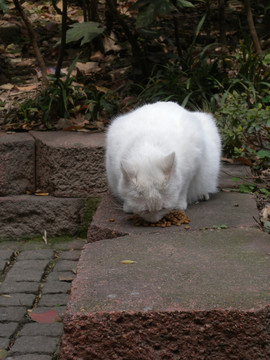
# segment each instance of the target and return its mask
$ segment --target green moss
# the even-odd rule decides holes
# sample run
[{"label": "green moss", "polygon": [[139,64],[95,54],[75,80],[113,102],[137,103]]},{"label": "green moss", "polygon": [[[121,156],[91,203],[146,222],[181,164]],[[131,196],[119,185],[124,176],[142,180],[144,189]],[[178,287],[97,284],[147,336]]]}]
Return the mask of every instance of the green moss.
[{"label": "green moss", "polygon": [[99,198],[90,198],[85,201],[85,202],[84,206],[82,210],[82,218],[81,223],[78,227],[78,230],[77,235],[81,238],[86,238],[87,236],[87,232],[93,216],[94,215],[99,204],[101,199]]}]

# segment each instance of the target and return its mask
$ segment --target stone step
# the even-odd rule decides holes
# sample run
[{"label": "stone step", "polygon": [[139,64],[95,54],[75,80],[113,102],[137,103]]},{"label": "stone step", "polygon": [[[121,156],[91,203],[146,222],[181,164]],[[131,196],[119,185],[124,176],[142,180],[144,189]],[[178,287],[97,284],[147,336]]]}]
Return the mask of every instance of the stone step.
[{"label": "stone step", "polygon": [[26,191],[35,192],[35,141],[32,136],[27,133],[16,133],[8,134],[0,132],[0,196],[15,195],[25,194]]},{"label": "stone step", "polygon": [[43,132],[31,131],[30,133],[34,138],[36,142],[36,187],[43,192],[47,192],[54,196],[61,197],[85,197],[96,196],[107,190],[106,179],[104,165],[104,133],[91,133],[61,131],[53,132]]},{"label": "stone step", "polygon": [[0,197],[0,239],[14,239],[18,237],[22,237],[39,236],[44,234],[44,230],[47,230],[48,236],[57,235],[75,235],[81,222],[86,199],[80,198],[60,198],[49,196],[19,195],[17,196],[12,196]]},{"label": "stone step", "polygon": [[[229,228],[232,227],[256,227],[257,225],[254,219],[258,217],[258,211],[256,205],[255,196],[233,192],[226,193],[220,192],[211,196],[209,201],[203,201],[192,205],[185,211],[191,221],[189,224],[190,229],[188,231],[217,227],[224,225]],[[186,232],[183,224],[181,227],[173,226],[167,228],[134,226],[133,221],[128,221],[129,215],[123,212],[121,204],[108,194],[103,197],[99,206],[94,216],[88,231],[88,242],[93,242],[99,240],[113,238],[126,235],[137,234],[146,234],[162,232],[168,233],[177,231]]]},{"label": "stone step", "polygon": [[[21,195],[27,192],[34,192],[38,189],[53,196],[62,197],[84,197],[95,196],[101,194],[107,190],[106,178],[104,164],[105,133],[88,133],[61,131],[49,132],[31,131],[28,133],[11,133],[13,134],[0,133],[0,196],[15,195]],[[245,180],[245,177],[250,175],[250,170],[246,167],[233,164],[223,164],[221,174],[221,187],[236,187]],[[232,180],[234,176],[240,179]]]},{"label": "stone step", "polygon": [[[269,274],[270,248],[269,235],[252,228],[235,228],[223,230],[207,230],[203,231],[146,233],[126,236],[111,240],[103,240],[85,245],[77,269],[77,276],[72,285],[71,295],[64,320],[64,331],[61,350],[61,359],[98,359],[102,360],[119,359],[133,360],[186,359],[243,359],[247,360],[262,359],[270,359],[270,340],[269,323],[270,309]],[[133,260],[132,264],[122,264],[122,260]]]}]

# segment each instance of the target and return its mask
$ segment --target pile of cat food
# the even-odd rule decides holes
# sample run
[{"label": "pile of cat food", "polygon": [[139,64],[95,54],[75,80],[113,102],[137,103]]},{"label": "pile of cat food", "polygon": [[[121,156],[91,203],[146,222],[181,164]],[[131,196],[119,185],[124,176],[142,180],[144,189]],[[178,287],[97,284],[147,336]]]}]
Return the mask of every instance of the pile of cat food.
[{"label": "pile of cat food", "polygon": [[188,230],[189,228],[188,224],[189,224],[191,220],[190,220],[183,210],[173,210],[167,215],[166,215],[160,220],[156,223],[151,223],[143,219],[137,215],[133,215],[129,217],[128,216],[128,220],[133,221],[136,227],[137,226],[142,226],[149,227],[147,226],[156,227],[163,227],[161,228],[169,227],[173,225],[180,226],[183,224],[186,224],[185,229]]}]

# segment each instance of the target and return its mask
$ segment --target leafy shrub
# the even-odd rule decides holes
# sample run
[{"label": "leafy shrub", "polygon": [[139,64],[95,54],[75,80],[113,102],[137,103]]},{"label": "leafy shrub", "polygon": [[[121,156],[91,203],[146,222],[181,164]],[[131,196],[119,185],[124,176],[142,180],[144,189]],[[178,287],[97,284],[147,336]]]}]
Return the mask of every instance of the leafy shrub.
[{"label": "leafy shrub", "polygon": [[270,150],[269,146],[270,140],[270,106],[265,106],[261,103],[257,103],[251,106],[248,101],[247,97],[247,93],[238,93],[236,90],[231,93],[226,93],[223,98],[222,103],[219,109],[215,114],[223,141],[224,152],[233,157],[243,157],[251,159],[254,162],[255,166],[263,165],[263,162],[268,162],[270,159]]}]

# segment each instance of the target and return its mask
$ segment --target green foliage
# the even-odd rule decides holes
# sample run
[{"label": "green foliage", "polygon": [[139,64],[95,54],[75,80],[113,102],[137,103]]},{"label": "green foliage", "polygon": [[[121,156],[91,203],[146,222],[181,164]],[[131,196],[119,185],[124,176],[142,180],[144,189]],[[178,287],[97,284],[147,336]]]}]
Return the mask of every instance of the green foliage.
[{"label": "green foliage", "polygon": [[191,7],[195,6],[189,1],[185,0],[176,0],[175,2],[168,0],[139,0],[132,6],[131,10],[138,9],[138,13],[136,21],[136,28],[146,27],[153,23],[157,16],[168,15],[174,10],[178,7],[180,8],[185,7]]},{"label": "green foliage", "polygon": [[82,217],[80,225],[78,227],[77,235],[81,238],[86,238],[87,236],[87,232],[90,224],[99,204],[101,199],[99,198],[90,198],[85,201],[84,207],[82,210]]},{"label": "green foliage", "polygon": [[7,4],[5,0],[0,0],[0,10],[4,11],[5,12],[9,12],[9,9]]},{"label": "green foliage", "polygon": [[253,160],[257,158],[261,160],[269,159],[269,151],[265,149],[269,146],[270,138],[270,106],[264,106],[260,103],[257,103],[252,106],[249,106],[247,97],[247,93],[239,93],[235,91],[231,93],[227,92],[223,97],[221,105],[218,111],[215,113],[222,138],[224,151],[231,156],[238,157],[247,157]]},{"label": "green foliage", "polygon": [[87,21],[89,22],[79,23],[75,23],[70,26],[71,28],[67,30],[66,37],[66,41],[67,45],[68,43],[81,40],[80,46],[81,44],[81,46],[92,41],[93,39],[104,32],[104,28],[98,23],[91,21]]},{"label": "green foliage", "polygon": [[187,57],[181,59],[176,63],[171,65],[159,67],[149,79],[145,85],[140,87],[142,90],[139,95],[140,103],[160,101],[160,100],[167,101],[169,100],[177,102],[183,106],[193,109],[209,109],[209,103],[214,108],[217,98],[217,94],[220,90],[222,86],[220,82],[222,77],[220,70],[219,60],[217,56],[211,57],[207,51],[211,48],[207,45],[200,53],[191,55],[187,54]]},{"label": "green foliage", "polygon": [[118,108],[118,101],[115,95],[106,88],[98,88],[92,84],[84,86],[77,83],[75,78],[71,76],[73,70],[78,59],[78,56],[73,62],[68,71],[67,75],[62,75],[58,78],[54,75],[48,75],[49,85],[43,90],[33,99],[29,99],[19,104],[17,109],[13,109],[6,117],[6,122],[11,121],[17,118],[22,119],[26,124],[32,121],[36,122],[41,121],[48,128],[53,128],[56,122],[60,118],[69,118],[75,116],[79,113],[85,114],[85,120],[93,121],[97,121],[101,115],[105,117],[111,116],[117,112]]}]

